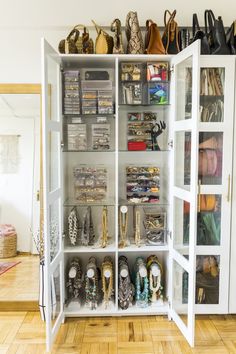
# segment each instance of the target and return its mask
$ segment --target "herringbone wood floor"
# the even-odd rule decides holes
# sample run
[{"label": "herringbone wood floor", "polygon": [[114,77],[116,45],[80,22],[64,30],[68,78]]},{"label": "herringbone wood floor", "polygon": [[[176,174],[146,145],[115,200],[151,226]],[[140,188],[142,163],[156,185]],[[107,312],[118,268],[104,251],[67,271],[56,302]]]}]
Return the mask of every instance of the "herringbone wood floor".
[{"label": "herringbone wood floor", "polygon": [[[52,352],[54,354],[70,354],[74,353],[81,354],[159,354],[201,353],[221,354],[226,353],[236,353],[236,316],[198,316],[196,323],[196,345],[194,349],[191,349],[173,322],[169,322],[166,317],[158,316],[152,316],[150,317],[131,317],[109,318],[95,318],[67,319],[65,324],[61,328]],[[33,312],[0,312],[0,354],[45,354],[45,327],[40,318],[39,313]]]}]

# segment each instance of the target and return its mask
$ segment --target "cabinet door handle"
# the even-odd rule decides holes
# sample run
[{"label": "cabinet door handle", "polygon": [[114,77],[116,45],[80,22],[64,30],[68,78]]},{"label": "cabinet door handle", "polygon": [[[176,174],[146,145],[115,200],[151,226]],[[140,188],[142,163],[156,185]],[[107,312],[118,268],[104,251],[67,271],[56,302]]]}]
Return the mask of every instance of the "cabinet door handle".
[{"label": "cabinet door handle", "polygon": [[228,188],[227,197],[227,201],[230,202],[231,196],[231,176],[229,173],[228,178]]},{"label": "cabinet door handle", "polygon": [[201,180],[199,180],[198,183],[198,209],[197,207],[199,213],[201,210]]}]

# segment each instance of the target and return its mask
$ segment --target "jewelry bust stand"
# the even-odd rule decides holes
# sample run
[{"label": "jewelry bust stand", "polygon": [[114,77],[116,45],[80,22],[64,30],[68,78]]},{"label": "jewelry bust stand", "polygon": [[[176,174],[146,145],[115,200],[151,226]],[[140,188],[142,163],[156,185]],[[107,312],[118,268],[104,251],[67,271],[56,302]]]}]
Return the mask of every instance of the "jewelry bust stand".
[{"label": "jewelry bust stand", "polygon": [[78,301],[78,306],[80,309],[81,304],[79,300],[80,290],[82,286],[83,279],[81,267],[80,263],[79,258],[75,257],[76,258],[73,258],[70,264],[68,274],[68,279],[66,284],[67,292],[67,305],[73,300],[77,299]]},{"label": "jewelry bust stand", "polygon": [[134,296],[135,290],[130,278],[130,274],[127,257],[123,256],[119,257],[118,265],[119,269],[118,271],[119,275],[119,279],[118,294],[119,305],[122,310],[126,310],[128,307],[132,307],[132,304]]},{"label": "jewelry bust stand", "polygon": [[98,271],[97,267],[96,260],[94,257],[90,257],[86,268],[85,281],[85,302],[86,306],[90,308],[91,310],[95,310],[97,308],[98,304]]},{"label": "jewelry bust stand", "polygon": [[151,296],[150,301],[151,299],[151,306],[162,306],[163,304],[163,288],[162,284],[163,278],[162,280],[163,274],[162,267],[158,259],[155,255],[152,255],[148,257],[147,261],[147,265],[149,282]]},{"label": "jewelry bust stand", "polygon": [[119,215],[119,219],[120,235],[120,239],[119,248],[124,248],[127,246],[128,246],[127,234],[128,222],[128,210],[127,206],[121,206],[120,208]]},{"label": "jewelry bust stand", "polygon": [[107,256],[106,256],[102,264],[101,274],[102,280],[102,281],[103,301],[102,306],[104,309],[108,309],[112,307],[113,303],[112,301],[112,297],[114,292],[113,285],[114,278],[113,277],[113,265],[111,257]]},{"label": "jewelry bust stand", "polygon": [[135,270],[135,288],[136,286],[135,293],[136,305],[137,307],[141,307],[143,308],[148,306],[149,292],[149,284],[146,263],[143,258],[139,257],[136,259]]}]

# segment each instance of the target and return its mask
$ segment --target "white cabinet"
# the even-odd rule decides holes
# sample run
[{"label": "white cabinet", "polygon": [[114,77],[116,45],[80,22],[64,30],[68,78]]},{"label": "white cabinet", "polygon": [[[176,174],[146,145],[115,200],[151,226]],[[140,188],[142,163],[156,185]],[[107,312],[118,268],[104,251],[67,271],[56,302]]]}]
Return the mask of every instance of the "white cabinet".
[{"label": "white cabinet", "polygon": [[[43,63],[42,67],[43,83],[44,199],[45,267],[47,311],[47,349],[49,350],[56,334],[65,317],[158,314],[166,314],[174,320],[190,344],[194,346],[195,313],[228,313],[228,292],[223,290],[229,285],[229,270],[230,212],[231,208],[229,190],[231,186],[232,162],[233,117],[234,89],[229,77],[234,75],[234,61],[232,57],[222,58],[200,56],[197,42],[176,56],[146,55],[59,55],[43,40]],[[86,295],[89,291],[88,262],[96,274],[95,257],[99,268],[106,262],[112,263],[113,278],[110,284],[105,276],[102,285],[114,287],[112,301],[105,302],[100,288],[98,305]],[[137,258],[141,257],[150,264],[151,254],[158,258],[159,272],[155,279],[162,279],[158,302],[149,290],[150,299],[145,298],[145,286],[136,283],[140,273],[145,285],[150,280],[144,271],[137,273]],[[136,286],[136,300],[124,310],[118,299],[119,281],[119,260],[122,255],[127,261]],[[77,284],[78,292],[75,299],[71,296],[68,279],[69,268],[73,259],[75,269],[80,270],[82,276]],[[168,66],[168,70],[156,81],[150,80],[149,63],[161,64],[162,69]],[[218,293],[211,304],[207,285],[214,278]],[[212,90],[207,83],[202,84],[200,78],[205,75],[213,80],[215,75],[214,91],[207,94],[201,90]],[[96,289],[101,287],[101,281],[96,278]],[[141,296],[138,286],[144,286]],[[95,80],[98,74],[104,80]],[[208,68],[214,68],[208,76]],[[71,77],[65,79],[65,72]],[[199,163],[202,154],[205,159]],[[80,240],[73,240],[75,234]]]}]

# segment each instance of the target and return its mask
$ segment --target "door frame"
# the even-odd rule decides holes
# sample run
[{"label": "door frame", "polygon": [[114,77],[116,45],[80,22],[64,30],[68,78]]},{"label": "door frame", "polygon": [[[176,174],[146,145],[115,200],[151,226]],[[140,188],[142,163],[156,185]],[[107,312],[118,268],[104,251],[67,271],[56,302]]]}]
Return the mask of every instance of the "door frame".
[{"label": "door frame", "polygon": [[[43,178],[42,143],[42,101],[41,84],[35,83],[0,83],[0,94],[35,94],[40,95],[40,145],[39,149],[40,153],[40,172],[39,170],[40,178],[40,183],[36,198],[33,194],[32,198],[32,202],[35,202],[34,198],[39,201],[40,205],[39,222],[39,236],[40,244],[43,239]],[[35,249],[33,241],[33,230],[32,232],[31,245],[30,254],[35,253],[34,250]]]}]

